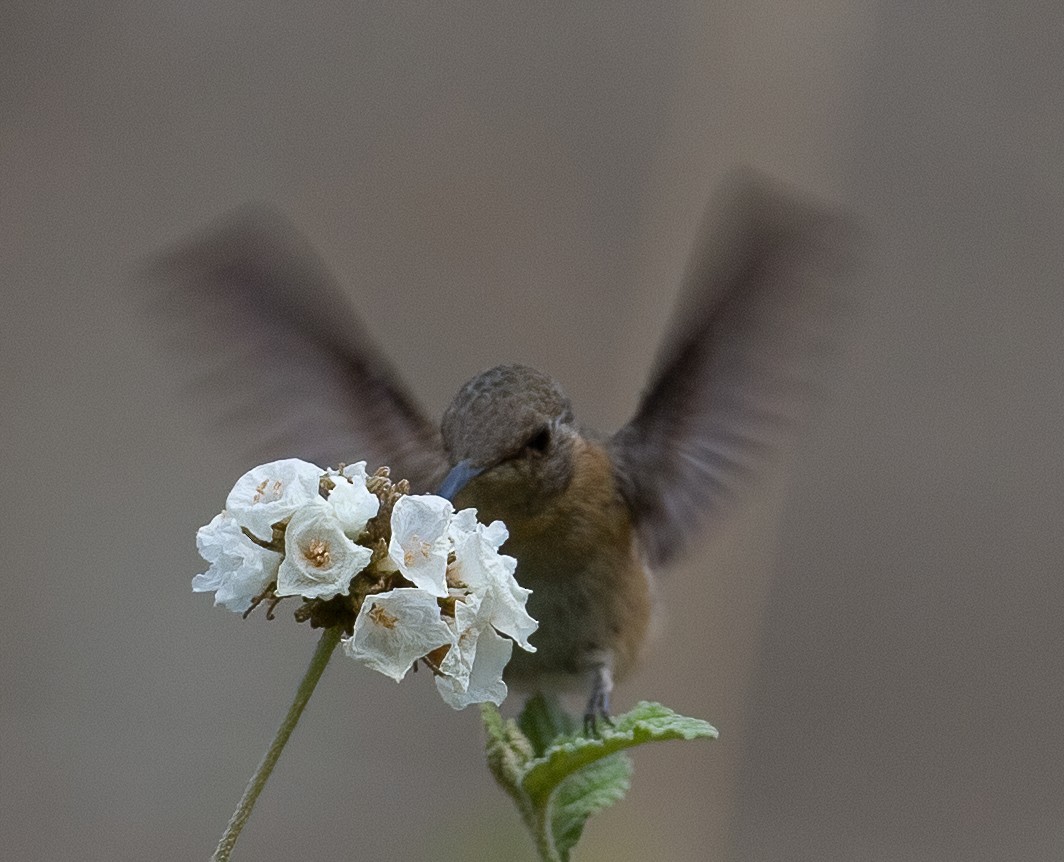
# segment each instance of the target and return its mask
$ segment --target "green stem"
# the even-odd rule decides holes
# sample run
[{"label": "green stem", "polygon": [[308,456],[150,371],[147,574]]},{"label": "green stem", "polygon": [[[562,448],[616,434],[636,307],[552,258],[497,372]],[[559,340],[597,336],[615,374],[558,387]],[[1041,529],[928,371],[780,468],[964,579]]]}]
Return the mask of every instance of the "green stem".
[{"label": "green stem", "polygon": [[549,799],[546,804],[537,806],[535,810],[533,832],[538,851],[543,862],[562,862],[562,857],[556,847],[554,837],[551,819],[552,806]]},{"label": "green stem", "polygon": [[210,862],[227,862],[238,837],[250,815],[254,805],[312,694],[340,639],[341,630],[338,626],[324,630],[305,674],[297,690],[293,701],[273,741],[246,787],[244,793],[219,842]]}]

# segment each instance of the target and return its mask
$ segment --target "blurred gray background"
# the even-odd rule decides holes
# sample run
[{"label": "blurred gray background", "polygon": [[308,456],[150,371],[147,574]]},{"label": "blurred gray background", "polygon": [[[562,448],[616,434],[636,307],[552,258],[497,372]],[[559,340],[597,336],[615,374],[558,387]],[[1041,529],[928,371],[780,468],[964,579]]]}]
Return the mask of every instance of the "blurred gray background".
[{"label": "blurred gray background", "polygon": [[[180,371],[134,307],[133,269],[149,254],[249,198],[276,203],[307,233],[427,405],[438,412],[466,377],[503,359],[540,365],[565,383],[585,422],[612,430],[631,412],[668,314],[703,203],[728,167],[748,163],[862,212],[877,241],[868,277],[854,287],[863,310],[831,404],[783,469],[661,585],[666,624],[642,672],[618,691],[621,708],[648,697],[719,724],[722,740],[640,752],[630,799],[589,826],[578,860],[1051,860],[1064,856],[1064,577],[1061,344],[1064,327],[1064,68],[1060,3],[973,4],[824,2],[517,4],[222,3],[6,3],[0,6],[0,459],[4,601],[0,629],[0,855],[9,860],[206,858],[284,709],[316,637],[288,617],[243,621],[188,590],[199,564],[192,538],[247,466],[182,392]],[[400,686],[339,659],[330,668],[238,847],[238,859],[532,859],[516,815],[483,768],[476,712],[452,713],[420,675]]]}]

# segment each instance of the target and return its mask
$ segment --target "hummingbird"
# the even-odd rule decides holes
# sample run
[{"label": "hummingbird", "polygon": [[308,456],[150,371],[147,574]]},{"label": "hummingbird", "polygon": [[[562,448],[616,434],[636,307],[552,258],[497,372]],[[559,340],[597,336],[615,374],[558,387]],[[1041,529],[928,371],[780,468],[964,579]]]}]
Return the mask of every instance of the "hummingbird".
[{"label": "hummingbird", "polygon": [[504,679],[526,692],[579,689],[588,694],[584,726],[609,719],[611,691],[638,664],[654,615],[653,575],[678,560],[697,533],[720,519],[740,489],[762,473],[807,417],[828,361],[837,350],[846,302],[845,282],[855,267],[856,233],[850,216],[755,173],[733,174],[706,213],[681,285],[680,300],[634,416],[611,435],[582,427],[561,385],[548,374],[523,364],[502,364],[477,374],[460,388],[438,424],[428,418],[305,238],[272,209],[246,206],[155,261],[152,273],[167,280],[158,305],[192,352],[215,360],[202,392],[219,397],[218,420],[260,457],[296,456],[332,465],[353,457],[390,466],[392,477],[408,479],[413,492],[438,492],[459,508],[475,507],[482,521],[503,520],[510,534],[502,550],[516,558],[518,583],[532,590],[527,611],[539,621],[533,652],[515,651]]}]

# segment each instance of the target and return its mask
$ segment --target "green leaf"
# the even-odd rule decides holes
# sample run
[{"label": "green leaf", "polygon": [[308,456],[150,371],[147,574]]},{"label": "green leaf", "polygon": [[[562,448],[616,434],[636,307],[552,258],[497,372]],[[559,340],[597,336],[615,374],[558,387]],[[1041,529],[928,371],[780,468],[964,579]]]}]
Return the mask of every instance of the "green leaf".
[{"label": "green leaf", "polygon": [[489,768],[498,783],[516,802],[526,820],[529,813],[525,811],[528,801],[522,785],[526,765],[533,755],[532,747],[513,721],[505,721],[495,706],[486,702],[481,709],[482,718],[487,734],[486,752]]},{"label": "green leaf", "polygon": [[594,736],[584,736],[575,719],[562,709],[557,700],[538,695],[530,699],[517,721],[503,720],[497,709],[487,704],[482,711],[488,735],[487,753],[490,767],[499,784],[513,797],[528,828],[532,831],[543,860],[569,860],[569,852],[579,838],[589,817],[620,800],[629,789],[633,766],[624,750],[644,743],[676,739],[717,738],[717,730],[704,721],[679,715],[657,703],[641,702],[631,711],[615,718]]},{"label": "green leaf", "polygon": [[577,720],[562,708],[558,699],[539,693],[529,699],[517,719],[518,726],[528,739],[536,756],[543,756],[551,745],[560,737],[574,735],[578,728]]},{"label": "green leaf", "polygon": [[551,810],[551,829],[555,845],[563,859],[569,859],[569,852],[579,839],[587,821],[592,815],[609,807],[622,799],[628,791],[634,767],[630,758],[625,753],[618,753],[599,760],[592,764],[577,771],[560,783],[554,795]]},{"label": "green leaf", "polygon": [[546,798],[564,778],[577,770],[613,753],[650,742],[678,739],[717,738],[718,731],[705,721],[679,715],[658,703],[640,702],[633,710],[614,719],[612,726],[606,724],[595,737],[572,733],[559,736],[540,756],[528,762],[522,783],[525,789],[534,800]]}]

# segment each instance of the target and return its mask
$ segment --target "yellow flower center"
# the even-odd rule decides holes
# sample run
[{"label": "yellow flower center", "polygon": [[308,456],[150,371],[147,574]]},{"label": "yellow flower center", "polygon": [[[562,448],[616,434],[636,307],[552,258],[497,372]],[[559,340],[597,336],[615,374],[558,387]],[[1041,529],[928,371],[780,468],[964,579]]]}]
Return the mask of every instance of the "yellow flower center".
[{"label": "yellow flower center", "polygon": [[375,623],[385,628],[390,629],[394,628],[398,622],[398,617],[388,614],[380,605],[374,604],[368,614],[368,617]]},{"label": "yellow flower center", "polygon": [[422,541],[417,534],[413,534],[408,545],[404,549],[404,562],[406,566],[413,566],[419,553],[423,559],[428,559],[431,554],[431,543]]},{"label": "yellow flower center", "polygon": [[283,484],[281,480],[274,480],[271,486],[269,479],[264,479],[257,487],[252,499],[252,504],[256,504],[268,500],[278,500],[282,497]]},{"label": "yellow flower center", "polygon": [[312,540],[304,550],[304,556],[310,564],[318,568],[322,568],[328,566],[331,561],[331,556],[328,543],[319,538]]}]

